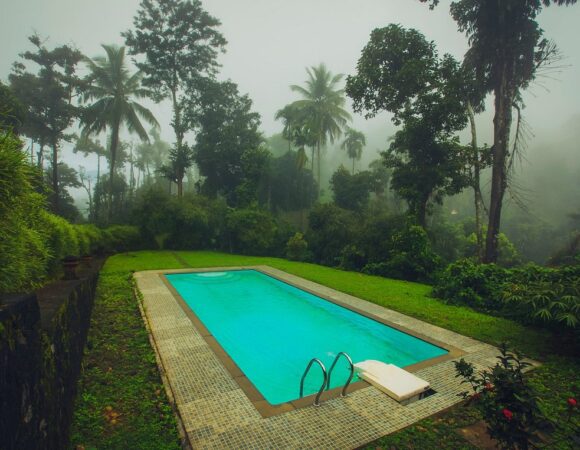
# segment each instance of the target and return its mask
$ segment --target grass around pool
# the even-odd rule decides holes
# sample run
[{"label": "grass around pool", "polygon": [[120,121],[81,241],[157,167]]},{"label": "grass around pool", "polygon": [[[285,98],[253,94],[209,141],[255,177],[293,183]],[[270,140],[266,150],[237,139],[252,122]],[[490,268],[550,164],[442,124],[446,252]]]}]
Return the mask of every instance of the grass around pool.
[{"label": "grass around pool", "polygon": [[[580,365],[577,359],[552,355],[558,352],[557,339],[547,331],[529,328],[508,320],[491,316],[463,307],[447,305],[429,296],[431,287],[421,284],[388,279],[316,265],[268,257],[253,257],[201,251],[142,251],[112,256],[108,259],[101,273],[74,414],[71,445],[87,449],[114,449],[129,448],[152,449],[180,449],[177,427],[156,367],[155,360],[133,291],[132,272],[144,270],[228,266],[267,265],[324,285],[470,337],[496,345],[504,341],[529,356],[543,361],[544,365],[532,373],[531,379],[543,397],[546,411],[555,419],[565,414],[566,396],[574,395],[574,385]],[[469,444],[455,432],[456,427],[477,420],[457,407],[442,417],[435,419],[426,419],[406,429],[369,444],[368,448],[469,448]],[[419,437],[423,444],[416,441]]]},{"label": "grass around pool", "polygon": [[510,320],[491,316],[478,312],[466,307],[447,305],[429,296],[431,289],[428,285],[384,278],[312,264],[290,261],[278,258],[245,256],[203,251],[195,252],[153,252],[149,251],[115,255],[108,260],[104,270],[108,272],[115,271],[136,271],[152,269],[166,269],[175,268],[176,260],[175,255],[188,265],[182,263],[178,267],[187,267],[197,268],[223,266],[268,265],[273,267],[346,293],[473,338],[496,345],[502,342],[507,342],[529,356],[536,357],[549,352],[553,342],[549,333],[542,330],[532,330]]}]

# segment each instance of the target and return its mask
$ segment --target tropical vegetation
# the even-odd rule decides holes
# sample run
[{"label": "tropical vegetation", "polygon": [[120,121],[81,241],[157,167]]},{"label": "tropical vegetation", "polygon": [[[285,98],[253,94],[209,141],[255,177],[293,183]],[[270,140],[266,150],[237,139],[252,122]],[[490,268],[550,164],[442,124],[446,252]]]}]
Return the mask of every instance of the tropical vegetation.
[{"label": "tropical vegetation", "polygon": [[[454,420],[466,424],[484,419],[493,438],[506,447],[524,448],[536,438],[566,447],[555,439],[571,433],[572,425],[543,429],[540,422],[562,423],[565,395],[577,399],[575,380],[580,332],[580,215],[577,177],[562,175],[562,218],[551,224],[526,210],[525,194],[517,183],[516,167],[532,134],[523,115],[525,94],[533,81],[563,57],[556,44],[545,36],[537,18],[546,7],[575,5],[576,0],[454,0],[449,10],[459,32],[467,36],[467,51],[462,60],[444,52],[418,29],[387,23],[373,30],[347,76],[322,62],[306,67],[306,81],[289,85],[290,101],[276,105],[271,117],[264,118],[248,92],[220,71],[220,56],[227,47],[220,20],[205,10],[200,0],[142,0],[120,46],[103,44],[104,55],[90,58],[72,45],[55,45],[34,33],[0,89],[0,294],[33,290],[60,276],[62,259],[87,254],[111,255],[103,271],[74,425],[74,444],[118,447],[123,440],[137,448],[145,435],[156,448],[176,448],[175,420],[164,395],[130,280],[131,270],[228,265],[266,264],[497,346],[508,340],[513,353],[502,347],[499,365],[478,375],[468,362],[457,363],[458,374],[473,386],[478,410],[462,416],[455,409],[439,419],[430,419],[375,444],[387,448],[409,447],[426,426],[425,442],[469,447],[455,432]],[[359,125],[361,119],[386,118],[381,127],[392,126],[392,136],[377,143],[374,134]],[[171,143],[165,139],[151,102],[165,104],[171,109]],[[478,130],[486,108],[493,110],[493,143],[483,143]],[[544,366],[527,375],[516,350],[542,360]],[[275,119],[280,131],[270,136],[263,131],[266,120]],[[434,10],[439,0],[420,0]],[[87,205],[77,200],[81,189]],[[503,417],[492,414],[501,405]]]}]

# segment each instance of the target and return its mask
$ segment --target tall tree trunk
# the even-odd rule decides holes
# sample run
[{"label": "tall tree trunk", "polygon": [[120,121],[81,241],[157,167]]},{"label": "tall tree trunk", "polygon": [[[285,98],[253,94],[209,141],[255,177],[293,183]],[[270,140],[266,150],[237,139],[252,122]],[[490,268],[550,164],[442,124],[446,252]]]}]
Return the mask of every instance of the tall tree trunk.
[{"label": "tall tree trunk", "polygon": [[178,193],[177,191],[178,197],[179,198],[181,198],[183,195],[183,176],[178,178],[177,183]]},{"label": "tall tree trunk", "polygon": [[178,151],[180,150],[182,145],[184,136],[182,128],[181,119],[181,110],[180,106],[178,102],[176,89],[171,89],[172,98],[173,106],[174,118],[172,126],[176,135],[176,143]]},{"label": "tall tree trunk", "polygon": [[59,194],[58,171],[58,145],[56,141],[52,141],[52,148],[53,152],[52,157],[52,186],[54,194],[53,201],[53,211],[58,214],[59,208]]},{"label": "tall tree trunk", "polygon": [[472,158],[473,174],[472,185],[474,192],[475,221],[476,229],[477,253],[480,263],[483,259],[483,240],[482,219],[481,215],[482,207],[482,198],[480,186],[480,173],[481,169],[480,164],[480,157],[477,142],[477,135],[474,111],[470,102],[467,103],[467,110],[470,123],[471,132]]},{"label": "tall tree trunk", "polygon": [[501,213],[503,198],[507,184],[507,171],[506,162],[509,155],[509,140],[512,118],[512,108],[515,92],[512,84],[514,76],[514,64],[504,60],[500,67],[499,82],[494,91],[495,97],[494,138],[492,166],[491,194],[489,212],[489,218],[484,258],[483,263],[493,263],[497,261],[498,255],[498,236],[500,231]]},{"label": "tall tree trunk", "polygon": [[[97,185],[100,185],[100,179],[101,155],[97,153],[97,175],[96,179],[95,190]],[[98,197],[95,200],[93,222],[97,222],[99,218],[99,209],[100,203],[101,202],[97,201]],[[102,185],[101,188],[102,190]]]},{"label": "tall tree trunk", "polygon": [[352,158],[352,173],[354,176],[355,166],[355,158]]},{"label": "tall tree trunk", "polygon": [[317,178],[318,184],[317,195],[317,199],[321,198],[320,197],[321,187],[321,170],[320,149],[320,142],[318,142],[317,145]]},{"label": "tall tree trunk", "polygon": [[131,142],[130,147],[130,195],[131,199],[133,196],[133,192],[135,188],[134,164],[133,157],[133,145]]},{"label": "tall tree trunk", "polygon": [[[183,127],[181,121],[181,109],[177,98],[177,94],[176,89],[171,89],[174,112],[174,118],[172,126],[176,135],[176,148],[178,155],[182,151],[184,134],[183,131]],[[178,173],[177,180],[178,193],[178,198],[181,198],[183,194],[183,175],[179,176]],[[177,168],[178,171],[184,170],[186,168]]]},{"label": "tall tree trunk", "polygon": [[110,167],[109,173],[110,177],[109,182],[108,204],[107,213],[107,221],[110,222],[112,217],[113,192],[114,188],[114,174],[117,151],[119,140],[120,120],[117,120],[114,124],[112,128],[110,151]]},{"label": "tall tree trunk", "polygon": [[427,205],[429,200],[430,194],[426,194],[421,200],[417,206],[417,210],[416,212],[418,225],[419,225],[424,229],[426,229],[426,225]]},{"label": "tall tree trunk", "polygon": [[37,153],[37,166],[42,172],[43,170],[44,148],[45,144],[43,140],[42,139],[39,143],[39,149]]}]

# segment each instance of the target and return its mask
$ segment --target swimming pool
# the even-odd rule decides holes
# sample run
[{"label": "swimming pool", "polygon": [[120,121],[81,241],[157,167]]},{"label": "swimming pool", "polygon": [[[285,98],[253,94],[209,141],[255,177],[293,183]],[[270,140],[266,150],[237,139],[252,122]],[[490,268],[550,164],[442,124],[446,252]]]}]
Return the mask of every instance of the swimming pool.
[{"label": "swimming pool", "polygon": [[[166,274],[166,278],[184,301],[268,403],[278,405],[298,398],[301,377],[309,361],[315,357],[320,359],[328,369],[338,352],[347,352],[355,363],[367,359],[376,359],[403,367],[448,354],[447,350],[410,335],[255,270],[234,270],[213,272]],[[315,366],[305,381],[304,395],[316,393],[322,382],[322,374]],[[348,377],[348,367],[343,359],[337,364],[331,379],[331,388],[343,385]]]}]

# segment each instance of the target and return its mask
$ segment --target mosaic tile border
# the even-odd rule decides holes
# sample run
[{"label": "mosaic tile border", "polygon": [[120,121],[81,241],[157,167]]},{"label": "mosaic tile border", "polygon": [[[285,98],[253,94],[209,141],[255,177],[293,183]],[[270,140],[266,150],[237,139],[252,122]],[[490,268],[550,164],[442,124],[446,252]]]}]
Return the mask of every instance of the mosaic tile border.
[{"label": "mosaic tile border", "polygon": [[138,272],[134,274],[137,287],[142,295],[142,307],[160,364],[190,445],[195,448],[355,448],[445,409],[461,401],[458,394],[465,389],[456,378],[452,358],[427,366],[414,368],[416,375],[430,382],[436,394],[406,406],[401,405],[371,386],[349,392],[346,398],[329,398],[319,407],[303,407],[269,417],[263,417],[194,325],[160,275],[167,273],[183,273],[195,271],[255,269],[348,307],[378,318],[433,341],[445,343],[444,348],[454,347],[480,370],[495,364],[498,350],[492,346],[424,322],[304,279],[267,266],[248,266]]}]

